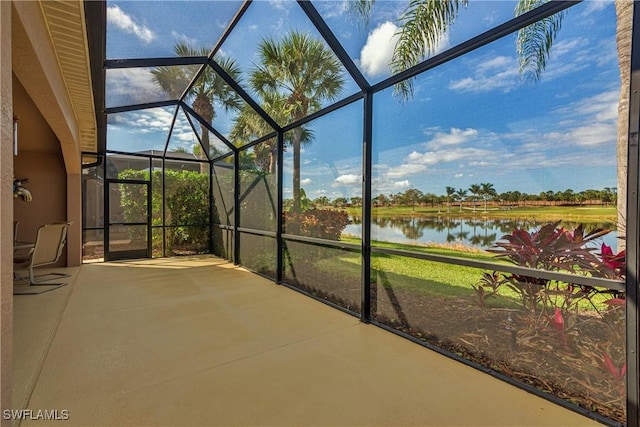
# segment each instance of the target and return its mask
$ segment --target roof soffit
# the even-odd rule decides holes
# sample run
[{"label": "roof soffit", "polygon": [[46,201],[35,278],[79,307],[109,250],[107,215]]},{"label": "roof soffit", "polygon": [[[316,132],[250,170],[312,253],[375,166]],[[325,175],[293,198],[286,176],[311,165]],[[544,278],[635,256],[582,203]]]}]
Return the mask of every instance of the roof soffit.
[{"label": "roof soffit", "polygon": [[39,1],[40,5],[54,49],[57,60],[76,118],[78,127],[80,151],[97,152],[97,140],[95,110],[92,88],[91,75],[83,2],[75,0],[66,0],[64,1]]}]

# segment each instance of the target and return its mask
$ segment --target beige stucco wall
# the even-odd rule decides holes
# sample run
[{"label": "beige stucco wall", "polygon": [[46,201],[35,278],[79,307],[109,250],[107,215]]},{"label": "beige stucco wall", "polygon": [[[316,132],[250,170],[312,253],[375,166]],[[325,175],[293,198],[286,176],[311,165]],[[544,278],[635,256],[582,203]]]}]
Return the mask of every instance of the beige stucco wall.
[{"label": "beige stucco wall", "polygon": [[[34,199],[30,202],[25,202],[19,199],[14,199],[14,221],[20,221],[18,232],[19,240],[31,242],[35,241],[37,230],[41,225],[54,222],[62,222],[67,220],[66,210],[67,206],[67,199],[66,194],[67,182],[66,173],[59,153],[37,152],[22,150],[14,159],[14,170],[17,177],[29,177],[26,187],[31,193]],[[63,254],[57,266],[66,266],[66,256]]]},{"label": "beige stucco wall", "polygon": [[[16,166],[21,166],[18,172],[29,178],[28,190],[42,195],[45,188],[40,188],[41,183],[33,181],[33,173],[29,169],[37,166],[28,166],[25,152],[42,153],[33,157],[38,167],[50,167],[51,178],[50,197],[45,200],[54,204],[56,210],[37,218],[32,218],[29,213],[37,210],[21,206],[16,208],[16,214],[24,215],[26,222],[21,217],[21,229],[27,233],[23,238],[35,233],[38,225],[53,221],[72,221],[67,243],[66,265],[75,266],[81,264],[81,241],[80,166],[79,131],[77,121],[54,51],[39,2],[31,1],[13,2],[12,53],[13,71],[17,81],[16,90],[19,96],[15,98],[16,103],[22,102],[22,88],[26,97],[44,121],[42,122],[34,115],[20,116],[20,146]],[[38,125],[39,132],[33,131],[33,136],[27,136],[28,118]],[[61,178],[58,173],[60,166],[65,174]],[[54,162],[46,165],[45,157]],[[57,162],[51,156],[55,153]],[[38,200],[34,193],[34,203]],[[58,202],[62,206],[58,210]]]},{"label": "beige stucco wall", "polygon": [[[66,264],[72,266],[81,264],[81,178],[80,139],[77,121],[45,21],[40,2],[36,1],[0,1],[0,240],[0,410],[11,409],[13,334],[13,281],[12,242],[14,213],[20,221],[20,239],[33,240],[39,224],[57,221],[74,221],[68,235]],[[26,187],[33,193],[34,200],[30,203],[14,200],[12,193],[14,166],[17,174],[30,180]],[[13,127],[14,107],[18,116],[19,156],[13,154]],[[10,422],[0,415],[0,427],[10,426]]]},{"label": "beige stucco wall", "polygon": [[75,174],[67,173],[66,190],[67,203],[66,210],[66,220],[73,223],[69,230],[67,238],[68,242],[66,249],[66,256],[67,266],[79,266],[82,262],[82,184],[81,174]]},{"label": "beige stucco wall", "polygon": [[[24,241],[35,241],[38,227],[46,223],[67,221],[67,177],[59,141],[56,136],[19,81],[14,77],[13,84],[13,103],[14,115],[18,117],[18,155],[14,157],[14,175],[18,178],[29,178],[25,186],[31,193],[34,199],[30,202],[26,202],[19,199],[14,199],[14,221],[20,221],[18,232],[18,239]],[[56,264],[61,267],[66,265],[66,255]]]},{"label": "beige stucco wall", "polygon": [[[12,240],[5,237],[12,235],[13,207],[12,187],[13,165],[13,146],[12,76],[11,43],[11,3],[0,0],[0,237],[0,388],[0,410],[11,408],[12,383],[13,321]],[[11,422],[0,417],[0,427],[9,426]]]}]

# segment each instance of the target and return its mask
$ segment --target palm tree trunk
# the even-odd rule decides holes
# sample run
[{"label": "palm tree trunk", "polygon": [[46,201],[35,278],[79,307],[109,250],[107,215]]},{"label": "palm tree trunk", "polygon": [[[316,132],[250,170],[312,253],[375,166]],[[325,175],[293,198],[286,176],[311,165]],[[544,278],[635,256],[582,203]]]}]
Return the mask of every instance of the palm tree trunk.
[{"label": "palm tree trunk", "polygon": [[[632,21],[634,2],[626,0],[615,0],[615,6],[617,19],[616,36],[621,85],[618,109],[617,144],[617,183],[618,189],[617,193],[618,229],[619,236],[625,236],[626,231],[627,191],[628,142],[629,124],[629,107],[630,85],[631,51]],[[618,239],[618,251],[624,249],[626,243],[625,239]]]},{"label": "palm tree trunk", "polygon": [[[209,123],[211,123],[215,114],[212,102],[207,96],[202,93],[199,93],[194,100],[193,105],[194,111],[203,119]],[[203,150],[201,160],[206,160],[211,153],[210,148],[210,143],[209,130],[204,124],[200,123],[201,131],[201,141]],[[201,173],[207,173],[209,168],[207,164],[201,164]]]},{"label": "palm tree trunk", "polygon": [[301,128],[297,127],[293,132],[293,139],[292,143],[293,149],[293,210],[296,212],[300,212],[301,208],[301,204],[300,177],[300,154],[301,148]]},{"label": "palm tree trunk", "polygon": [[273,175],[276,174],[277,156],[278,150],[278,146],[277,141],[270,141],[267,146],[269,151],[269,173]]},{"label": "palm tree trunk", "polygon": [[276,173],[276,163],[275,154],[273,150],[271,149],[269,152],[269,173],[273,175],[274,174]]}]

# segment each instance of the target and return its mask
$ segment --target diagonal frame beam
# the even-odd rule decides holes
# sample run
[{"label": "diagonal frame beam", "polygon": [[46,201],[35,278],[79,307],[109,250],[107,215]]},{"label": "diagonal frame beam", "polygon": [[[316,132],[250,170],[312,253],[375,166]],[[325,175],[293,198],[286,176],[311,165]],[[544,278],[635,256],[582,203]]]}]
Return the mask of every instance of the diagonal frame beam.
[{"label": "diagonal frame beam", "polygon": [[[180,101],[179,105],[180,104],[184,110],[194,117],[198,122],[202,124],[211,132],[233,151],[236,152],[237,148],[223,135],[209,124],[207,121],[202,118],[190,107],[184,102]],[[209,158],[209,155],[206,156]]]},{"label": "diagonal frame beam", "polygon": [[310,1],[298,0],[298,4],[303,10],[329,46],[336,55],[353,79],[363,92],[368,92],[370,88],[370,84],[360,71],[324,20]]},{"label": "diagonal frame beam", "polygon": [[253,108],[256,113],[272,127],[276,131],[280,131],[281,128],[277,122],[271,118],[253,98],[230,76],[228,74],[215,60],[211,59],[209,64],[223,79],[243,100]]}]

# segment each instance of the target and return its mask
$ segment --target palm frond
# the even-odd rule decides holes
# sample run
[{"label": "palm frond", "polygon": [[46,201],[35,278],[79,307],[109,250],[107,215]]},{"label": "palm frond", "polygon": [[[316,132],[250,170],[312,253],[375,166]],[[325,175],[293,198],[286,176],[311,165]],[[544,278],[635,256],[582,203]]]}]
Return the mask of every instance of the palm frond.
[{"label": "palm frond", "polygon": [[[533,82],[538,81],[542,73],[546,67],[553,43],[561,26],[566,12],[560,12],[536,22],[518,31],[516,40],[519,69],[520,75],[526,80]],[[547,2],[549,0],[520,0],[515,10],[515,15],[518,16],[536,8]]]},{"label": "palm frond", "polygon": [[321,100],[333,100],[339,95],[344,83],[341,65],[337,58],[321,41],[304,32],[291,31],[277,41],[271,38],[263,39],[260,44],[258,60],[250,76],[250,84],[263,100],[269,97],[273,98],[276,91],[282,99],[286,101],[283,106],[289,116],[286,122],[296,120],[319,109]]},{"label": "palm frond", "polygon": [[[221,76],[213,72],[208,89],[212,99],[217,98],[222,105],[225,111],[240,111],[244,105],[242,98],[231,88]],[[241,84],[241,70],[234,59],[227,57],[214,56],[214,60],[225,72],[228,75],[239,84]]]},{"label": "palm frond", "polygon": [[[398,39],[390,65],[394,74],[401,72],[417,64],[436,51],[442,38],[446,33],[457,16],[460,6],[467,7],[467,0],[411,0],[399,19]],[[393,93],[405,102],[413,96],[413,77],[396,85]]]},{"label": "palm frond", "polygon": [[349,15],[353,17],[359,25],[362,22],[364,22],[365,26],[368,26],[372,10],[375,0],[348,0],[348,11]]},{"label": "palm frond", "polygon": [[196,48],[184,41],[179,41],[174,47],[174,51],[177,56],[185,57],[198,56],[208,56],[209,52],[207,48],[204,47]]},{"label": "palm frond", "polygon": [[187,66],[163,66],[150,70],[156,85],[170,97],[173,98],[178,98],[186,88],[194,74],[194,71]]}]

